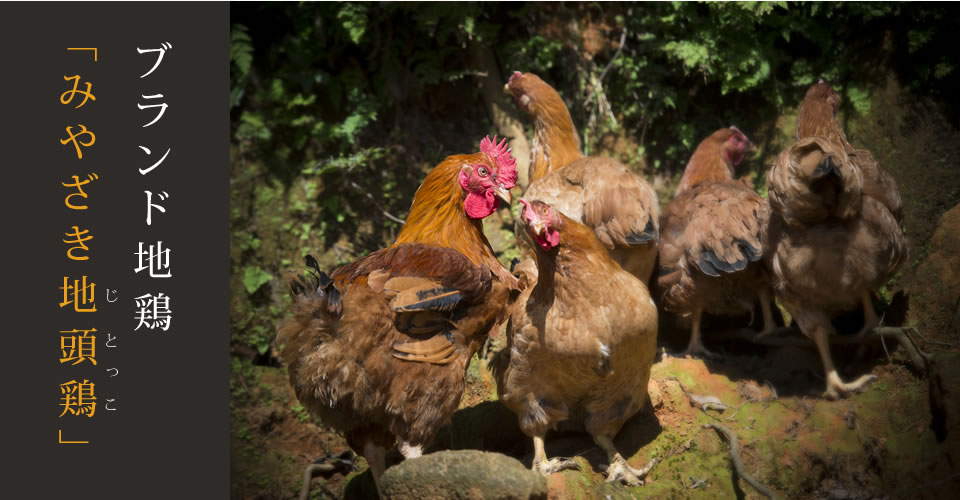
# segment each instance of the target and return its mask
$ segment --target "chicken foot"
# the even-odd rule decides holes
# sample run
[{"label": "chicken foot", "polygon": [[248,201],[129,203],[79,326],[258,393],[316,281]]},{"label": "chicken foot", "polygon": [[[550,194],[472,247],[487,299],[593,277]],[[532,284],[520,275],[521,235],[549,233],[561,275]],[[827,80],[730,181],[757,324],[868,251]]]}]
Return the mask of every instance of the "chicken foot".
[{"label": "chicken foot", "polygon": [[877,377],[871,374],[864,375],[852,382],[845,384],[839,376],[833,363],[829,347],[829,337],[830,333],[827,328],[818,325],[813,332],[813,339],[817,347],[823,364],[826,377],[826,389],[823,395],[828,399],[838,399],[859,390],[868,383]]},{"label": "chicken foot", "polygon": [[405,459],[409,459],[418,458],[422,456],[423,452],[423,446],[419,445],[412,445],[405,441],[401,441],[398,446],[399,450]]},{"label": "chicken foot", "polygon": [[603,449],[607,455],[609,464],[607,470],[607,477],[606,482],[612,482],[619,481],[631,486],[638,486],[643,485],[643,480],[656,464],[659,460],[656,458],[653,459],[640,469],[635,469],[631,467],[616,449],[612,440],[608,435],[597,435],[593,437],[596,444]]},{"label": "chicken foot", "polygon": [[546,476],[564,470],[579,470],[579,465],[574,460],[565,458],[557,457],[547,460],[545,451],[544,438],[541,436],[534,436],[534,455],[532,469],[537,471]]}]

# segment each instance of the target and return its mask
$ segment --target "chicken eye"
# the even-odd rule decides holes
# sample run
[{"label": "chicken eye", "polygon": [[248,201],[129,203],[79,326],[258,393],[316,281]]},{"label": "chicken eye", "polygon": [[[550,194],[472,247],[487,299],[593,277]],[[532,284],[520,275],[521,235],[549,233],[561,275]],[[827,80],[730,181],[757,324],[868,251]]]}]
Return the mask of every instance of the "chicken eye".
[{"label": "chicken eye", "polygon": [[481,166],[480,168],[479,166],[478,172],[480,176],[485,177],[488,175],[488,171],[485,167]]}]

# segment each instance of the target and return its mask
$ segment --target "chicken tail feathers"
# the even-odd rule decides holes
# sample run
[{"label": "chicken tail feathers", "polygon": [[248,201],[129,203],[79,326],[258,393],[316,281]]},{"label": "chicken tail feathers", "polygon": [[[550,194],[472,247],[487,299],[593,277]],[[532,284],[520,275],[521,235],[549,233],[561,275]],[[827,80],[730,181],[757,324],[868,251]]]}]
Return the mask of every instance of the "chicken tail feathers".
[{"label": "chicken tail feathers", "polygon": [[293,277],[290,282],[291,292],[294,297],[301,297],[324,301],[327,312],[338,316],[342,310],[342,292],[337,289],[329,275],[319,269],[319,264],[310,254],[306,258],[306,265],[312,269],[308,275],[298,275]]}]

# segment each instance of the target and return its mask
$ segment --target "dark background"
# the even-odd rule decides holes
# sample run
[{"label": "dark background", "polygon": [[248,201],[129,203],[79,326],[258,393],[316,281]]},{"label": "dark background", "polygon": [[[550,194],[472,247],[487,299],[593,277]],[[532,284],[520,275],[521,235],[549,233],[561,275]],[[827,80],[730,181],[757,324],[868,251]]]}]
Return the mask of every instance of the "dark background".
[{"label": "dark background", "polygon": [[[8,268],[5,313],[7,320],[4,368],[5,498],[191,498],[224,497],[228,483],[227,345],[228,247],[228,5],[224,4],[108,5],[75,4],[9,5],[0,6],[0,38],[4,53],[0,88],[4,97],[2,136],[4,159],[4,260]],[[59,363],[60,330],[97,328],[96,365]],[[169,330],[138,330],[133,297],[161,292],[169,296],[173,319]],[[61,417],[59,385],[72,379],[96,383],[97,410],[92,418],[67,414]],[[96,286],[97,313],[80,313],[59,306],[63,276],[78,278],[85,274]],[[155,244],[159,239],[171,252],[172,278],[156,279],[135,271],[138,242]],[[59,183],[93,172],[100,178],[86,186],[88,211],[69,210],[63,203],[70,191]],[[91,230],[89,261],[69,261],[63,236],[74,225]],[[77,74],[90,83],[96,99],[80,108],[59,103],[59,96],[73,85],[62,78]],[[71,144],[60,146],[67,125],[84,124],[96,134],[96,141],[78,160]],[[157,109],[138,111],[141,95],[159,94],[169,106],[158,122],[144,129]],[[169,193],[164,213],[154,212],[152,226],[146,226],[146,190]],[[146,78],[140,78],[155,62],[155,53],[139,55],[136,50],[158,48],[163,41],[173,44],[158,68]],[[137,170],[154,164],[169,147],[173,149],[162,164],[143,177]],[[89,440],[90,444],[57,444],[58,428],[67,440]],[[98,62],[89,51],[67,51],[67,47],[98,47]],[[106,303],[107,288],[118,291],[118,301]],[[107,332],[116,337],[116,348],[106,349]],[[106,399],[113,398],[116,411],[105,410]],[[147,146],[153,153],[147,157],[137,146]],[[110,378],[107,368],[118,368],[118,375]]]}]

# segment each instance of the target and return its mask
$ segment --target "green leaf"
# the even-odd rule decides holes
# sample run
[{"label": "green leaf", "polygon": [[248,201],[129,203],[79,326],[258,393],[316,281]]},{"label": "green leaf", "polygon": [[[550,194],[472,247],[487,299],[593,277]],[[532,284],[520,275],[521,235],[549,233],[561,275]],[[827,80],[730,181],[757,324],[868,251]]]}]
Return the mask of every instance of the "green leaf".
[{"label": "green leaf", "polygon": [[358,44],[367,28],[366,8],[364,5],[356,3],[343,3],[337,17],[347,31],[353,43]]},{"label": "green leaf", "polygon": [[246,266],[244,270],[243,284],[248,294],[253,295],[262,286],[273,279],[271,275],[259,267],[257,266]]}]

